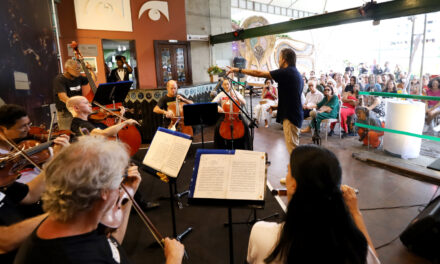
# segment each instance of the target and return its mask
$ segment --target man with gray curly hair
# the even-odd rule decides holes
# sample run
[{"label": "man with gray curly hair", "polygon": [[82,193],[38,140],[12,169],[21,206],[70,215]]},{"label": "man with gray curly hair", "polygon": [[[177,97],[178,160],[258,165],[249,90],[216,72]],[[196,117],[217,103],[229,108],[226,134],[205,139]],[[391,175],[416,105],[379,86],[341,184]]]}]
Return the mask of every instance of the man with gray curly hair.
[{"label": "man with gray curly hair", "polygon": [[[131,207],[131,201],[120,206],[124,215],[118,228],[109,235],[99,232],[98,227],[110,210],[115,207],[120,196],[120,184],[135,192],[140,184],[141,179],[137,166],[130,166],[127,170],[127,178],[123,178],[129,159],[125,146],[119,142],[106,140],[102,137],[82,136],[78,141],[64,150],[44,168],[46,176],[46,190],[43,195],[44,209],[49,215],[27,240],[20,249],[15,260],[16,264],[32,263],[128,263],[128,259],[120,245],[124,237]],[[185,247],[177,241],[166,238],[164,242],[166,263],[181,263]]]}]

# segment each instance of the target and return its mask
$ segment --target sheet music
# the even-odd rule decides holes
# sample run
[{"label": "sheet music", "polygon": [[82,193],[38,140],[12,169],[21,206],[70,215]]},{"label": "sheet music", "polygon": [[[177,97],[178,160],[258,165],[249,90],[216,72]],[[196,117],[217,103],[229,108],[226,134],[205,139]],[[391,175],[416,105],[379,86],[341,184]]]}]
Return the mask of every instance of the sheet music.
[{"label": "sheet music", "polygon": [[216,198],[221,199],[225,198],[226,192],[227,181],[229,170],[229,165],[232,155],[210,154],[200,156],[200,160],[196,185],[194,191],[194,198]]},{"label": "sheet music", "polygon": [[264,198],[265,178],[265,153],[252,151],[240,150],[236,150],[231,162],[231,172],[230,181],[228,185],[227,194],[228,199],[260,200]]},{"label": "sheet music", "polygon": [[201,155],[193,198],[233,199],[246,200],[264,200],[265,182],[266,178],[265,171],[265,154],[261,152],[236,150],[235,155],[215,154],[209,154]]},{"label": "sheet music", "polygon": [[169,176],[173,177],[177,177],[181,167],[183,163],[187,153],[191,145],[191,140],[185,138],[174,136],[174,140],[172,143],[172,148],[170,145],[168,157],[166,159],[167,162],[164,163],[161,169],[162,172]]},{"label": "sheet music", "polygon": [[142,163],[171,177],[177,177],[184,160],[191,144],[191,140],[167,133],[161,131],[157,131],[146,155]]}]

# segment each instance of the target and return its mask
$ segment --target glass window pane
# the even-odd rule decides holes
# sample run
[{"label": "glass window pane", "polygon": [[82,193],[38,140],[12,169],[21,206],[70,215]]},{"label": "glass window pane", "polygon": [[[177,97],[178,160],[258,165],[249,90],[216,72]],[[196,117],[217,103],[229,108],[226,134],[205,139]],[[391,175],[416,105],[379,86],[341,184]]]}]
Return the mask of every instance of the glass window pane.
[{"label": "glass window pane", "polygon": [[161,59],[162,75],[162,79],[164,83],[164,84],[168,81],[172,79],[171,57],[170,50],[167,48],[162,48],[161,51]]},{"label": "glass window pane", "polygon": [[177,75],[177,81],[180,82],[186,82],[185,67],[184,48],[177,48],[176,51],[176,57]]}]

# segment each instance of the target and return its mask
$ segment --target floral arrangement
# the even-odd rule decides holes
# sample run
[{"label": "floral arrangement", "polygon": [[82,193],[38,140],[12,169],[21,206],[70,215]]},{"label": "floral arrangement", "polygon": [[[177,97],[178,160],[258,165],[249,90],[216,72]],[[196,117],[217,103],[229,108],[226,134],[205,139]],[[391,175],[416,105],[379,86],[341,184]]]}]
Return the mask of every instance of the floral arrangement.
[{"label": "floral arrangement", "polygon": [[207,71],[208,74],[211,75],[216,75],[221,73],[222,72],[224,71],[219,67],[216,65],[212,66],[210,66]]}]

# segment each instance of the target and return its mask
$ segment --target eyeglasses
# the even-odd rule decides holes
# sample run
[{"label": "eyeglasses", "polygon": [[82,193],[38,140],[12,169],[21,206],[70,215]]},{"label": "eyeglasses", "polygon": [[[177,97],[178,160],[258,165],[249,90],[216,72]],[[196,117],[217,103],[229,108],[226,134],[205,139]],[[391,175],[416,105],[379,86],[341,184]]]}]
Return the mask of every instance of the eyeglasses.
[{"label": "eyeglasses", "polygon": [[324,91],[332,91],[329,89],[324,89]]},{"label": "eyeglasses", "polygon": [[308,87],[313,87],[315,85],[308,85]]}]

